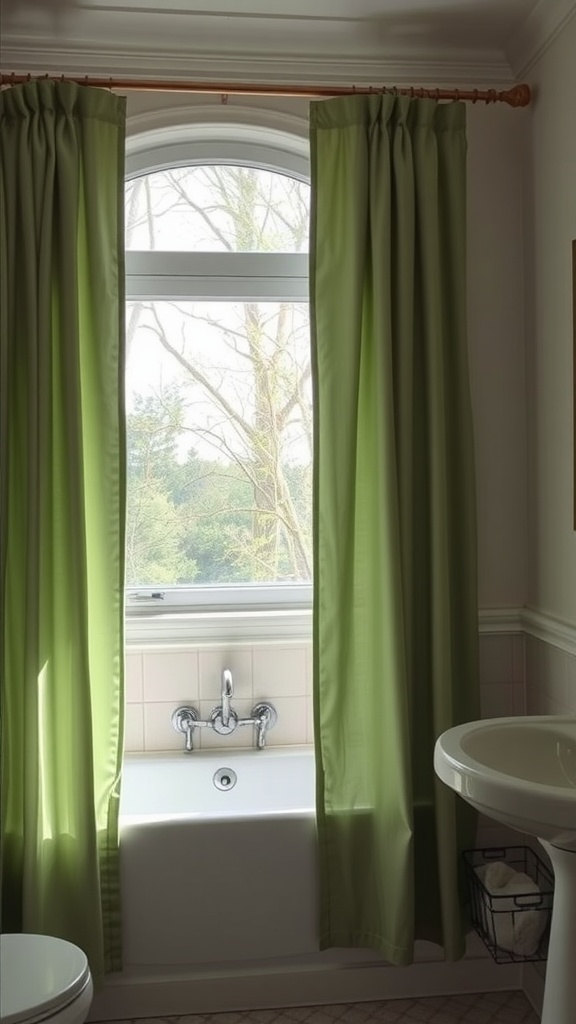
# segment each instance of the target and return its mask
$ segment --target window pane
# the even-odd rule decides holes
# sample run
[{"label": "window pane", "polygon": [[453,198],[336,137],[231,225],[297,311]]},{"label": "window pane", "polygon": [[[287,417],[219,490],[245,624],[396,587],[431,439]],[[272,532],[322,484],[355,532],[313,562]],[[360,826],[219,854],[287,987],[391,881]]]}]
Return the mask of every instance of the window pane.
[{"label": "window pane", "polygon": [[312,573],[311,534],[312,415],[308,313],[306,304],[255,302],[149,302],[129,302],[127,314],[128,493],[127,584],[135,586],[310,581]]},{"label": "window pane", "polygon": [[309,185],[289,176],[253,167],[222,165],[204,165],[171,168],[134,178],[126,184],[126,248],[135,250],[259,252],[305,252],[308,248]]}]

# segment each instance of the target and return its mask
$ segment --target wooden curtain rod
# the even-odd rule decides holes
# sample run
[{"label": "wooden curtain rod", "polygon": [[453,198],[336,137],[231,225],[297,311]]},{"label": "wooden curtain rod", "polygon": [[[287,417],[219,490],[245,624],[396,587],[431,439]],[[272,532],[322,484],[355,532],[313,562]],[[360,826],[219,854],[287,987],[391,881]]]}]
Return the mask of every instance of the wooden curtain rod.
[{"label": "wooden curtain rod", "polygon": [[470,90],[410,87],[380,87],[370,86],[348,87],[248,84],[223,83],[175,82],[160,80],[101,78],[85,76],[81,78],[62,76],[33,76],[28,74],[1,73],[0,86],[12,86],[36,80],[59,81],[120,91],[141,91],[207,94],[220,95],[224,103],[229,95],[256,96],[275,96],[313,98],[325,98],[338,96],[394,93],[415,98],[431,98],[435,100],[481,102],[490,103],[503,102],[513,107],[523,107],[529,105],[531,98],[530,87],[526,84],[518,84],[507,90]]}]

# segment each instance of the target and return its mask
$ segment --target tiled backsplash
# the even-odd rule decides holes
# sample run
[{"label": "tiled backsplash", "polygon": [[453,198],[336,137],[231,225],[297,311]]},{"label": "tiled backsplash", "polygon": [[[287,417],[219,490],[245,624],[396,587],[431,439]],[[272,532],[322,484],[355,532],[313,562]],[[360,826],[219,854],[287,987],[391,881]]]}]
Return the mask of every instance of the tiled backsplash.
[{"label": "tiled backsplash", "polygon": [[482,633],[479,639],[481,696],[481,713],[483,718],[518,715],[525,713],[524,674],[524,634],[502,633],[498,634]]},{"label": "tiled backsplash", "polygon": [[[241,717],[249,715],[255,703],[266,699],[275,705],[279,722],[266,738],[270,745],[313,743],[311,649],[309,644],[284,642],[275,644],[212,646],[130,647],[126,657],[126,751],[164,751],[182,749],[184,738],[171,727],[171,714],[180,704],[193,705],[205,719],[220,701],[220,681],[223,668],[231,669],[234,683],[233,707]],[[482,633],[480,639],[481,710],[485,718],[530,713],[576,713],[576,656],[552,644],[521,633]],[[252,728],[237,730],[233,737],[223,737],[208,729],[196,731],[195,743],[199,747],[250,746],[254,740]]]},{"label": "tiled backsplash", "polygon": [[[278,723],[267,735],[268,745],[304,744],[313,742],[311,703],[311,650],[308,644],[251,645],[237,645],[221,647],[172,647],[168,649],[130,648],[126,657],[126,732],[125,749],[129,751],[164,751],[182,749],[185,738],[171,727],[171,714],[179,705],[193,705],[203,719],[208,718],[213,708],[220,703],[221,672],[225,667],[232,671],[234,690],[232,706],[240,717],[248,717],[254,705],[263,700],[272,702],[278,713]],[[255,740],[252,728],[241,728],[232,737],[220,736],[211,729],[196,730],[195,743],[198,748],[251,746]]]},{"label": "tiled backsplash", "polygon": [[[550,642],[538,639],[529,634],[483,634],[480,639],[480,665],[482,686],[481,695],[483,717],[495,717],[522,714],[576,714],[576,655],[561,649]],[[530,836],[525,837],[481,815],[478,824],[477,843],[479,847],[503,847],[520,844],[537,845],[537,854],[542,855],[542,850]]]},{"label": "tiled backsplash", "polygon": [[527,635],[525,648],[526,666],[526,697],[528,714],[576,714],[576,655],[535,637]]}]

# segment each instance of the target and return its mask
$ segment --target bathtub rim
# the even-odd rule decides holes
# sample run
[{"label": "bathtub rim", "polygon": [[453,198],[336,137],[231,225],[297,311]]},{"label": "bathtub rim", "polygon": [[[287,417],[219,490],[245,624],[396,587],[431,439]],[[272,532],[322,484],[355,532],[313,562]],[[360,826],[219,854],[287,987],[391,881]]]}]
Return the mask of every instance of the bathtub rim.
[{"label": "bathtub rim", "polygon": [[[210,772],[226,767],[233,767],[247,761],[257,764],[260,759],[265,762],[272,760],[302,758],[311,759],[315,771],[314,744],[301,744],[297,745],[274,745],[261,751],[254,748],[234,747],[201,749],[190,753],[178,751],[125,752],[124,761],[136,768],[140,765],[162,764],[178,766],[191,762],[203,764]],[[309,805],[292,807],[288,809],[268,809],[260,810],[256,807],[249,810],[229,811],[224,815],[217,811],[154,812],[149,814],[122,812],[122,788],[120,788],[120,804],[118,824],[120,836],[129,829],[144,826],[209,822],[229,821],[244,822],[263,819],[278,820],[283,819],[316,818],[315,800]]]}]

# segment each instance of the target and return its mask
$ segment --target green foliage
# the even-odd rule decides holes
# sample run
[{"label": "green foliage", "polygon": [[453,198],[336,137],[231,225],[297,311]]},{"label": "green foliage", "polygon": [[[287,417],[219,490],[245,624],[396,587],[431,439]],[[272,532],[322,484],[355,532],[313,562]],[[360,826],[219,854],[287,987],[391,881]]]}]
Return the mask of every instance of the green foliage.
[{"label": "green foliage", "polygon": [[191,583],[197,578],[198,569],[194,559],[183,557],[186,529],[170,496],[163,489],[162,481],[152,478],[130,481],[128,493],[128,524],[126,550],[126,575],[128,585]]},{"label": "green foliage", "polygon": [[[224,465],[222,461],[200,459],[191,448],[183,459],[178,453],[185,413],[185,399],[177,386],[153,395],[136,395],[133,411],[129,414],[127,568],[127,585],[240,583],[269,578],[253,528],[253,519],[256,509],[250,475],[239,465]],[[304,518],[310,518],[310,467],[291,466],[286,468],[286,475],[294,495],[295,506]],[[285,579],[294,578],[294,569],[287,544],[280,543],[278,577]]]}]

